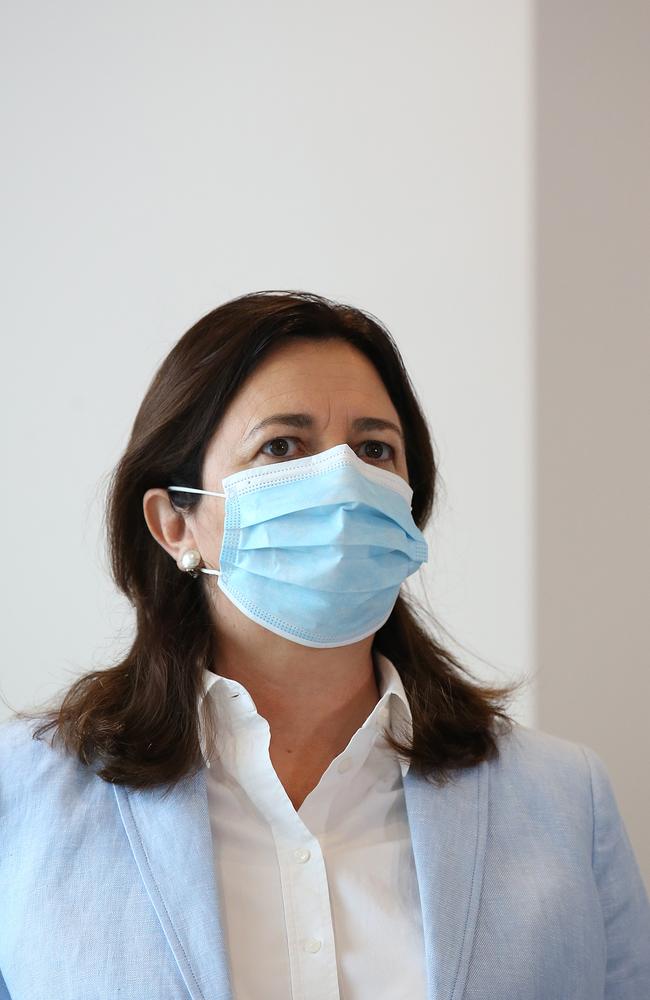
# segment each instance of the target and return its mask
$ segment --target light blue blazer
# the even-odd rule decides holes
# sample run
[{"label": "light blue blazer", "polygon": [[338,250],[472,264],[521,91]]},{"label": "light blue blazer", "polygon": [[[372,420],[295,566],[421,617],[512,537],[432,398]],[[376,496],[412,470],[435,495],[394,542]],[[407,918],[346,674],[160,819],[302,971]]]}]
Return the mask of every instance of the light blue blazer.
[{"label": "light blue blazer", "polygon": [[[650,1000],[650,904],[603,762],[591,748],[516,724],[512,734],[501,738],[501,758],[458,773],[454,782],[439,790],[409,769],[404,786],[422,907],[429,1000]],[[0,999],[26,1000],[231,1000],[232,995],[211,840],[204,768],[165,797],[160,789],[137,792],[105,781],[58,748],[31,739],[30,722],[13,719],[0,727]],[[411,1000],[374,996],[344,1000]]]}]

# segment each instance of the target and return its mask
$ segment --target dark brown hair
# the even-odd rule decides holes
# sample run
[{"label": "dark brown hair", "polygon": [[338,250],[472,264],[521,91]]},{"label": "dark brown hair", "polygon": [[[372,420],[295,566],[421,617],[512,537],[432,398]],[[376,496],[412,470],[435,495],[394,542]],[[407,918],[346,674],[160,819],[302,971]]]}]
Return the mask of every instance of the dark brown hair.
[{"label": "dark brown hair", "polygon": [[[143,496],[149,488],[179,484],[202,488],[201,473],[205,451],[231,400],[263,356],[290,337],[345,341],[363,353],[376,367],[403,425],[414,520],[420,529],[428,523],[436,494],[437,471],[429,429],[399,352],[389,332],[370,313],[301,291],[260,291],[230,300],[204,316],[180,338],[158,369],[139,408],[126,449],[110,477],[106,510],[107,537],[114,581],[135,609],[135,633],[130,649],[119,663],[81,675],[54,706],[35,712],[15,712],[16,717],[45,720],[32,734],[37,739],[54,727],[54,736],[84,764],[94,764],[101,779],[139,789],[173,784],[203,767],[197,707],[204,668],[214,668],[219,656],[206,593],[197,580],[182,572],[150,533],[143,515]],[[502,687],[481,686],[461,675],[470,673],[435,638],[421,606],[401,592],[387,622],[376,633],[372,647],[389,658],[400,674],[414,717],[411,743],[387,735],[392,748],[410,761],[412,769],[443,785],[453,768],[467,768],[498,754],[497,733],[513,727],[503,705],[522,682]],[[168,493],[176,509],[191,509],[201,495]],[[210,714],[202,716],[210,747],[215,735]]]}]

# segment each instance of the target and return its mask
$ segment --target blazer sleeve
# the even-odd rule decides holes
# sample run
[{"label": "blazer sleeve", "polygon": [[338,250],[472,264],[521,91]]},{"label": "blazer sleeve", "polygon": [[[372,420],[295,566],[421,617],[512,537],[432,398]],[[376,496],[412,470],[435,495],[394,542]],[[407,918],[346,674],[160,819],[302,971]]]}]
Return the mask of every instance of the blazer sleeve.
[{"label": "blazer sleeve", "polygon": [[589,766],[593,809],[593,835],[592,866],[602,908],[607,946],[606,981],[604,1000],[638,1000],[650,996],[650,904],[637,861],[618,807],[609,776],[603,761],[593,749],[582,745]]}]

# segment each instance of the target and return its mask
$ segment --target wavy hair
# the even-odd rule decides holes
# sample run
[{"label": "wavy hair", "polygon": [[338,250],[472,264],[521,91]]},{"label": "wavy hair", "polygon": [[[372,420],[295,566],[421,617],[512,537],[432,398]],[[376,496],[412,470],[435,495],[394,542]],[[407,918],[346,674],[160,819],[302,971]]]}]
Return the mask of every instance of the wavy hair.
[{"label": "wavy hair", "polygon": [[[346,341],[373,363],[403,424],[414,521],[423,530],[433,510],[438,475],[429,429],[399,351],[391,335],[376,317],[355,307],[302,291],[259,291],[229,300],[204,316],[181,337],[159,366],[139,407],[126,448],[110,476],[105,514],[108,548],[113,580],[135,610],[135,630],[129,651],[118,663],[85,673],[43,710],[15,712],[15,717],[41,721],[32,735],[36,740],[54,728],[54,739],[86,765],[93,764],[102,780],[141,789],[174,784],[203,767],[197,707],[204,668],[211,669],[220,657],[205,588],[179,569],[149,531],[143,515],[143,497],[147,489],[177,483],[203,488],[201,473],[205,451],[233,397],[266,353],[290,338]],[[481,685],[437,639],[421,605],[401,591],[388,620],[375,634],[372,647],[391,659],[400,675],[412,710],[413,728],[410,741],[386,734],[390,747],[410,761],[413,770],[443,785],[453,769],[471,767],[498,754],[497,735],[513,727],[505,706],[522,681],[501,687]],[[175,509],[190,510],[201,495],[167,493]],[[216,736],[212,714],[205,711],[202,720],[210,747]]]}]

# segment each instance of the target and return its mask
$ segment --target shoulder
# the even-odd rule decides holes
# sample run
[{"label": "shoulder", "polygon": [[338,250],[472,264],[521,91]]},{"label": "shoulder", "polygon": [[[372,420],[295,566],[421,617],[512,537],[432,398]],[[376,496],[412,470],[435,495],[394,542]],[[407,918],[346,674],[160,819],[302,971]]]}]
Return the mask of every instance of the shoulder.
[{"label": "shoulder", "polygon": [[575,828],[577,823],[589,836],[595,855],[598,851],[599,842],[608,837],[627,837],[608,768],[599,753],[587,745],[519,724],[514,724],[511,730],[498,738],[499,755],[490,762],[490,794],[513,812],[519,810],[536,816],[540,825],[548,824],[556,827]]},{"label": "shoulder", "polygon": [[7,813],[16,809],[20,812],[37,804],[39,808],[72,794],[76,790],[83,792],[96,776],[91,768],[83,765],[77,757],[70,754],[55,740],[51,729],[36,737],[35,732],[44,720],[13,717],[0,723],[0,817],[6,817]]},{"label": "shoulder", "polygon": [[569,788],[576,784],[582,786],[587,785],[590,792],[597,796],[602,793],[604,784],[610,784],[607,767],[599,753],[588,745],[520,724],[516,722],[510,731],[498,738],[499,756],[495,763],[495,771],[525,775],[532,779],[550,779]]},{"label": "shoulder", "polygon": [[556,774],[559,778],[563,775],[570,779],[576,775],[587,776],[589,766],[586,752],[593,753],[590,749],[578,742],[518,723],[514,723],[511,729],[498,738],[499,758],[495,761],[497,769],[527,772],[530,776]]},{"label": "shoulder", "polygon": [[33,733],[38,724],[36,720],[25,720],[21,718],[13,717],[0,723],[0,774],[5,781],[24,765],[33,762],[35,753],[37,756],[41,751],[36,745],[38,741],[34,738]]},{"label": "shoulder", "polygon": [[602,759],[591,747],[541,730],[515,723],[512,729],[498,739],[499,755],[490,762],[490,793],[515,811],[521,811],[538,816],[540,823],[548,822],[558,826],[565,822],[572,825],[578,816],[583,819],[585,832],[593,830],[594,813],[596,809],[608,810],[616,806],[606,767]]},{"label": "shoulder", "polygon": [[39,740],[35,736],[35,731],[43,720],[13,717],[0,723],[0,774],[4,780],[16,773],[20,773],[22,768],[35,766],[39,761],[47,762],[54,750],[49,733],[45,733]]}]

